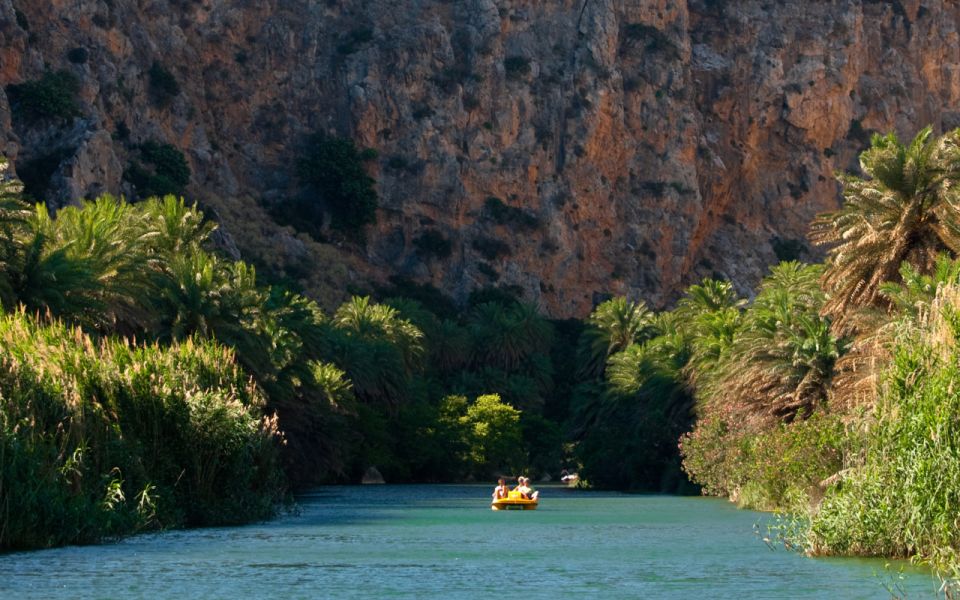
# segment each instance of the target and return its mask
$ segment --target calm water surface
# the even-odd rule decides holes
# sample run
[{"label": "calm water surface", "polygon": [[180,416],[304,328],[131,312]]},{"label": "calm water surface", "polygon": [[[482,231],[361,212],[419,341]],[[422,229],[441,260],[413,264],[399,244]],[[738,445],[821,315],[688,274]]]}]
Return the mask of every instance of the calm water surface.
[{"label": "calm water surface", "polygon": [[[723,500],[584,492],[544,487],[539,511],[490,512],[487,486],[383,486],[375,487],[331,487],[300,497],[300,512],[261,525],[143,535],[110,545],[0,555],[0,598],[284,598],[425,597],[480,598],[518,594],[530,599],[563,596],[624,598],[890,598],[882,585],[894,583],[899,565],[885,573],[883,561],[805,558],[782,550],[772,552],[753,532],[768,516],[736,509]],[[908,568],[899,584],[910,598],[934,597],[937,586],[929,574]]]}]

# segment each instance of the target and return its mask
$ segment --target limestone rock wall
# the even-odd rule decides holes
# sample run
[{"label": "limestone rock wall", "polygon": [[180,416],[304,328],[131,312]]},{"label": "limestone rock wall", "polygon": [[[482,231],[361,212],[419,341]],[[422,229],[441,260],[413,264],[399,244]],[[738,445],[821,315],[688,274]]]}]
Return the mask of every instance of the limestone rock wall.
[{"label": "limestone rock wall", "polygon": [[[512,284],[556,317],[582,316],[605,294],[629,294],[661,307],[702,276],[724,275],[746,292],[779,256],[812,256],[802,241],[811,217],[840,203],[833,172],[853,168],[871,130],[911,135],[927,123],[939,130],[960,126],[960,6],[949,0],[333,0],[0,0],[0,85],[38,78],[46,68],[72,70],[82,81],[83,116],[70,124],[27,127],[12,120],[6,95],[0,91],[0,148],[17,163],[62,148],[49,202],[60,203],[105,191],[124,193],[122,172],[134,144],[152,138],[172,143],[186,154],[194,174],[188,193],[212,208],[241,249],[272,249],[299,265],[296,276],[318,295],[333,301],[347,290],[397,274],[434,285],[462,301],[473,288]],[[381,211],[364,247],[344,242],[317,244],[272,225],[264,208],[300,192],[292,168],[304,137],[319,130],[344,135],[380,152],[371,168],[381,196]],[[174,74],[183,92],[165,107],[151,101],[147,73],[156,61]],[[453,254],[443,260],[422,255],[413,242],[426,231],[437,231],[452,242]],[[499,222],[486,207],[491,196],[522,211],[521,218]],[[75,47],[88,50],[87,62],[78,65],[67,57]]]}]

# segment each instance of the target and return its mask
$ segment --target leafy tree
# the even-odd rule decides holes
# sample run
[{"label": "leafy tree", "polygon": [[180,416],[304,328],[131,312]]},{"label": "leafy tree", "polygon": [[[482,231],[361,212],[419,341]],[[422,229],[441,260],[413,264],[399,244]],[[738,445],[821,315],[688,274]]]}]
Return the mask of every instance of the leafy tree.
[{"label": "leafy tree", "polygon": [[140,145],[139,150],[143,164],[133,160],[124,173],[124,178],[132,183],[136,190],[139,197],[143,198],[156,196],[160,197],[169,195],[180,196],[190,181],[191,171],[183,153],[171,144],[157,142],[150,140]]},{"label": "leafy tree", "polygon": [[498,394],[490,394],[478,397],[467,409],[465,414],[460,420],[467,428],[471,459],[478,477],[483,477],[500,472],[516,472],[521,468],[523,461],[522,432],[520,424],[520,411],[502,402]]},{"label": "leafy tree", "polygon": [[830,247],[823,282],[830,295],[823,310],[833,317],[837,326],[845,326],[851,308],[882,304],[881,286],[884,282],[897,280],[899,267],[905,260],[925,273],[933,269],[937,254],[946,250],[956,253],[960,248],[960,207],[955,199],[954,184],[960,176],[960,130],[937,138],[927,126],[906,146],[893,134],[872,136],[871,147],[860,156],[861,166],[868,178],[840,175],[845,201],[841,210],[819,216],[812,225],[811,238],[814,243]]},{"label": "leafy tree", "polygon": [[319,231],[319,226],[323,221],[323,209],[329,210],[333,218],[332,226],[350,232],[360,232],[364,226],[375,222],[378,196],[374,188],[375,181],[367,173],[363,164],[368,155],[357,149],[352,140],[317,134],[308,139],[303,155],[297,162],[297,172],[314,197],[306,197],[291,204],[284,218],[295,226],[304,222],[313,224],[315,231]]}]

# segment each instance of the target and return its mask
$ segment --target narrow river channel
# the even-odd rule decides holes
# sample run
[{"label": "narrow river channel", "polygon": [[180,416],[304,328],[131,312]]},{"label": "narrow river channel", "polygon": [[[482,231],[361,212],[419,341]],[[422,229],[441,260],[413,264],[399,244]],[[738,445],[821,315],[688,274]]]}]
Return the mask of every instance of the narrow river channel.
[{"label": "narrow river channel", "polygon": [[755,524],[763,530],[769,515],[736,509],[727,502],[714,499],[587,492],[545,487],[538,511],[490,512],[487,486],[417,486],[330,487],[299,497],[299,510],[266,523],[242,527],[169,532],[134,537],[115,544],[0,555],[0,598],[21,600],[31,598],[365,598],[398,597],[490,598],[516,595],[523,598],[578,597],[627,598],[891,598],[884,586],[898,586],[907,598],[933,598],[938,584],[929,574],[897,563],[885,570],[885,560],[811,559],[783,550],[771,551],[755,533]]}]

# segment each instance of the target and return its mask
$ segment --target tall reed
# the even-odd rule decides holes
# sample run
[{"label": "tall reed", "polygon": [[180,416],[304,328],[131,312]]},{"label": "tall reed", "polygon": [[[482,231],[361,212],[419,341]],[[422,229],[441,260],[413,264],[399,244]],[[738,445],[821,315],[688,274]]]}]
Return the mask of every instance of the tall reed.
[{"label": "tall reed", "polygon": [[232,352],[210,341],[188,341],[166,347],[137,345],[114,339],[96,341],[79,330],[56,323],[41,325],[32,317],[21,312],[0,317],[0,456],[0,549],[45,547],[67,543],[89,543],[150,528],[235,523],[268,516],[283,490],[277,458],[279,436],[275,419],[262,417],[263,396],[235,364]]}]

